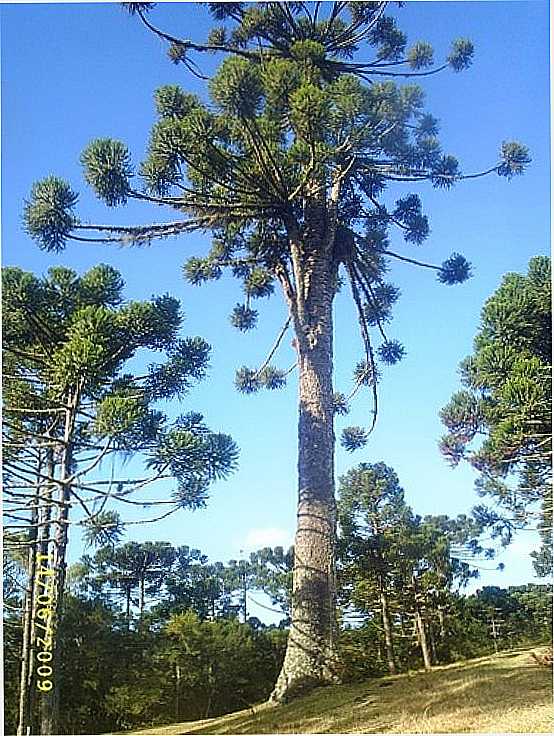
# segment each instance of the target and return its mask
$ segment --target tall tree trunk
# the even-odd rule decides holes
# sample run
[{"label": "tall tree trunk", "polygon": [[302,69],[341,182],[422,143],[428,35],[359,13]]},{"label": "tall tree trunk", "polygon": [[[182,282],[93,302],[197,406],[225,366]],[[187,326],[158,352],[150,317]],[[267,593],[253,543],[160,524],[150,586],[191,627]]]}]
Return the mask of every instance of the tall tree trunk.
[{"label": "tall tree trunk", "polygon": [[388,667],[391,674],[396,674],[397,670],[394,655],[392,631],[388,601],[382,577],[380,577],[379,581],[381,612],[383,624],[386,654]]},{"label": "tall tree trunk", "polygon": [[425,669],[427,670],[431,669],[432,665],[427,636],[419,604],[416,604],[415,617],[417,627],[419,642],[423,657]]},{"label": "tall tree trunk", "polygon": [[[331,256],[323,242],[317,261],[302,260],[302,254],[296,264],[297,299],[294,320],[298,358],[299,389],[298,458],[298,504],[293,585],[291,626],[284,663],[271,699],[275,701],[283,701],[313,686],[336,681],[334,667],[336,644],[334,552],[336,529],[336,509],[334,493],[334,457],[332,355],[332,305],[334,290]],[[306,250],[313,256],[314,248]]]},{"label": "tall tree trunk", "polygon": [[412,576],[412,585],[414,596],[414,621],[417,631],[419,644],[422,652],[425,669],[427,670],[431,669],[432,665],[427,634],[421,611],[419,597],[418,582],[415,572]]},{"label": "tall tree trunk", "polygon": [[59,487],[59,499],[58,516],[54,523],[56,527],[54,542],[54,581],[52,629],[52,674],[50,678],[53,684],[51,692],[41,694],[40,708],[41,736],[50,736],[58,732],[60,697],[60,671],[61,649],[59,639],[59,628],[62,609],[67,567],[66,556],[68,542],[70,501],[71,497],[70,480],[73,461],[73,435],[80,390],[76,389],[68,394],[65,416],[59,479],[57,483]]},{"label": "tall tree trunk", "polygon": [[[35,596],[37,552],[37,532],[39,492],[38,491],[33,500],[34,506],[31,516],[31,525],[29,535],[29,542],[27,568],[27,581],[24,604],[23,621],[23,634],[20,675],[19,710],[17,736],[26,736],[27,728],[31,726],[32,694],[32,665],[31,661],[32,643],[33,603]],[[42,467],[39,459],[38,466],[38,472],[40,475]]]},{"label": "tall tree trunk", "polygon": [[412,578],[414,596],[415,622],[417,629],[419,642],[423,657],[425,669],[427,670],[431,669],[432,665],[427,635],[421,611],[421,609],[418,597],[418,586],[415,574]]},{"label": "tall tree trunk", "polygon": [[[37,554],[37,565],[51,566],[53,559],[54,552],[51,536],[51,524],[53,505],[53,495],[56,485],[52,480],[41,486],[38,513]],[[34,587],[34,596],[32,606],[32,620],[29,670],[30,674],[29,685],[29,709],[31,729],[31,733],[35,733],[36,718],[35,707],[37,697],[43,697],[36,688],[35,659],[37,653],[36,641],[38,636],[44,636],[44,631],[36,626],[38,609],[42,606],[38,601],[38,596],[46,592],[45,583],[50,583],[50,577],[40,577]],[[54,444],[50,444],[45,451],[45,475],[51,479],[55,477],[56,465],[55,461]],[[46,436],[47,441],[55,442],[49,433]]]}]

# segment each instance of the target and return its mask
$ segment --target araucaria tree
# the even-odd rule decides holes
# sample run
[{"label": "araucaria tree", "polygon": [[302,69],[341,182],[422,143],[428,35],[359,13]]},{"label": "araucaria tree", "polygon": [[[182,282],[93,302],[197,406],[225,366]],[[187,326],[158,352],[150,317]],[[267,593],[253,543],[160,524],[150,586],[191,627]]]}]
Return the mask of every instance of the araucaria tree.
[{"label": "araucaria tree", "polygon": [[[87,541],[115,542],[125,525],[118,509],[134,505],[143,508],[158,507],[153,519],[132,520],[134,524],[162,518],[181,509],[203,507],[211,482],[228,475],[236,463],[237,447],[229,436],[212,432],[204,425],[202,415],[191,412],[170,422],[157,405],[160,400],[182,397],[205,373],[210,347],[202,338],[177,339],[182,319],[179,302],[167,294],[145,302],[123,300],[123,281],[117,270],[102,264],[79,276],[69,268],[55,267],[43,279],[17,268],[5,268],[2,273],[4,399],[3,426],[4,533],[6,545],[11,552],[28,551],[27,575],[24,605],[18,733],[56,734],[59,705],[59,680],[57,676],[60,653],[58,630],[63,608],[70,525],[82,525]],[[132,454],[141,456],[144,465],[138,478],[129,471],[117,478],[115,459]],[[128,372],[130,360],[143,357],[146,351],[156,351],[162,360],[149,365],[142,376]],[[174,481],[162,500],[145,498],[153,483]],[[32,700],[40,689],[40,727],[34,728],[36,710]],[[110,477],[98,477],[103,461],[113,461]],[[138,577],[144,602],[145,571]]]},{"label": "araucaria tree", "polygon": [[[480,329],[474,340],[474,353],[461,362],[460,371],[463,389],[455,393],[440,415],[448,431],[441,441],[441,450],[454,466],[465,459],[480,473],[475,485],[480,494],[492,497],[510,516],[479,506],[476,512],[493,527],[493,532],[510,539],[512,530],[538,520],[534,525],[541,533],[543,544],[541,551],[533,554],[538,574],[547,575],[552,571],[552,332],[551,265],[548,256],[537,256],[530,260],[527,274],[509,273],[482,308]],[[535,507],[541,503],[540,513]]]},{"label": "araucaria tree", "polygon": [[[128,150],[119,140],[94,140],[81,155],[87,181],[108,206],[124,205],[129,198],[164,205],[177,214],[166,223],[135,227],[83,224],[74,213],[77,197],[68,184],[54,177],[36,183],[26,207],[27,230],[44,249],[61,250],[69,241],[142,244],[157,238],[201,230],[213,232],[213,246],[207,255],[188,259],[184,274],[193,285],[218,278],[226,267],[244,284],[245,300],[233,308],[230,321],[242,332],[254,328],[258,315],[251,302],[280,288],[290,313],[287,322],[294,332],[299,388],[298,527],[296,536],[292,621],[286,659],[273,696],[279,701],[306,687],[333,680],[336,649],[334,555],[336,517],[333,470],[335,413],[346,413],[348,398],[333,389],[333,300],[342,283],[347,282],[359,320],[364,355],[355,369],[355,389],[369,385],[375,403],[368,428],[350,427],[343,432],[343,443],[349,450],[363,445],[376,419],[377,356],[387,365],[399,361],[404,351],[400,343],[388,337],[385,329],[399,290],[384,280],[388,259],[395,258],[434,269],[441,283],[454,284],[467,279],[471,265],[458,253],[436,266],[396,253],[389,246],[388,231],[396,226],[408,244],[420,245],[430,230],[418,196],[409,190],[392,205],[382,199],[388,186],[426,182],[446,190],[462,179],[493,173],[509,178],[522,172],[530,158],[524,146],[503,142],[499,159],[485,171],[464,176],[455,157],[443,154],[437,138],[438,122],[423,110],[423,94],[419,86],[397,86],[397,79],[436,73],[442,69],[463,70],[472,62],[473,46],[466,38],[455,41],[444,63],[434,66],[432,47],[421,41],[410,47],[382,2],[234,3],[208,3],[216,25],[205,42],[186,41],[156,28],[149,18],[153,3],[125,3],[152,33],[167,42],[171,61],[203,78],[198,62],[204,53],[220,53],[224,59],[208,85],[208,103],[176,86],[161,87],[154,95],[159,118],[152,131],[147,156],[135,175]],[[270,363],[286,329],[259,369],[243,367],[237,372],[236,387],[246,393],[283,386],[287,372]]]}]

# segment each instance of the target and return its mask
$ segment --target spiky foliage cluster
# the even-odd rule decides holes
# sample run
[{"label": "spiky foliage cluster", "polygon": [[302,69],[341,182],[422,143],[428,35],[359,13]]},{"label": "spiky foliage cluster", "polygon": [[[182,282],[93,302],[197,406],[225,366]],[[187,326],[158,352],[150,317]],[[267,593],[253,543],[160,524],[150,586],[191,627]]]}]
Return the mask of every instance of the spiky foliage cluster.
[{"label": "spiky foliage cluster", "polygon": [[[182,429],[183,419],[171,424],[155,405],[158,400],[184,396],[194,383],[205,376],[210,347],[200,338],[176,339],[182,320],[178,301],[167,295],[145,302],[123,301],[123,279],[113,267],[99,264],[81,276],[69,268],[53,267],[41,278],[13,267],[3,269],[3,328],[6,377],[4,388],[4,413],[7,448],[20,446],[29,432],[38,437],[46,431],[53,442],[64,427],[59,413],[67,404],[69,396],[78,397],[72,443],[74,462],[100,444],[114,452],[127,451],[143,452],[162,473],[169,469],[181,489],[187,487],[189,496],[181,493],[178,500],[184,507],[204,504],[207,487],[215,478],[222,477],[233,468],[237,456],[236,447],[228,436],[211,433],[199,420]],[[124,372],[127,362],[144,349],[160,352],[166,359],[149,366],[146,375],[138,377]],[[91,534],[101,528],[120,529],[119,523],[102,524],[94,513],[87,528]],[[157,463],[163,455],[165,470]]]},{"label": "spiky foliage cluster", "polygon": [[263,388],[271,390],[282,388],[286,385],[286,371],[278,369],[271,365],[267,365],[260,370],[254,370],[244,366],[236,372],[235,381],[235,385],[238,391],[245,394],[254,393]]},{"label": "spiky foliage cluster", "polygon": [[49,177],[33,185],[29,201],[25,203],[24,214],[26,229],[29,235],[39,243],[40,247],[46,250],[56,252],[63,250],[65,246],[67,238],[77,223],[73,210],[78,200],[78,195],[73,192],[68,184],[62,180],[55,177]]},{"label": "spiky foliage cluster", "polygon": [[[265,3],[207,3],[216,24],[205,43],[181,39],[157,28],[150,19],[151,3],[127,3],[127,8],[168,45],[171,60],[202,77],[197,60],[202,54],[221,52],[225,57],[208,85],[209,103],[172,85],[158,89],[154,99],[159,118],[152,130],[146,158],[139,167],[137,184],[126,147],[114,140],[94,140],[82,156],[87,181],[108,206],[139,198],[165,205],[179,214],[176,220],[147,227],[100,227],[79,225],[73,214],[74,200],[59,189],[50,201],[37,184],[25,211],[29,231],[44,249],[60,249],[70,239],[83,239],[82,228],[93,232],[95,240],[135,243],[198,229],[211,229],[215,237],[209,254],[188,259],[184,275],[193,284],[219,279],[226,267],[242,282],[246,301],[234,307],[230,322],[241,331],[251,330],[258,318],[249,301],[272,295],[275,282],[281,286],[292,315],[301,313],[304,287],[297,275],[310,267],[315,211],[329,223],[335,254],[334,283],[349,282],[358,315],[366,362],[376,377],[375,355],[388,365],[398,362],[405,352],[384,330],[399,292],[384,280],[388,260],[395,258],[434,269],[441,283],[458,284],[470,276],[470,263],[455,253],[440,266],[425,264],[391,250],[389,239],[395,231],[410,245],[419,246],[429,234],[429,224],[418,195],[410,191],[386,207],[381,197],[389,185],[430,183],[437,188],[450,188],[465,177],[456,158],[440,149],[437,120],[425,111],[423,90],[415,84],[397,84],[397,80],[451,69],[457,73],[470,66],[474,47],[468,39],[456,39],[442,64],[434,65],[432,46],[421,40],[408,47],[407,38],[386,11],[386,2],[306,3],[271,2]],[[525,146],[504,142],[497,164],[471,178],[493,172],[509,178],[522,172],[530,159]],[[244,368],[237,377],[237,388],[247,392],[284,383],[278,374]]]},{"label": "spiky foliage cluster", "polygon": [[[511,512],[514,525],[528,520],[534,503],[541,502],[543,509],[540,522],[546,544],[551,545],[552,492],[551,473],[552,431],[551,426],[551,288],[550,260],[543,255],[530,260],[527,275],[512,273],[505,276],[500,287],[487,301],[482,311],[480,330],[474,341],[474,352],[460,366],[464,389],[455,393],[440,415],[449,432],[441,440],[441,451],[454,465],[466,458],[480,473],[478,492],[491,496]],[[490,526],[500,522],[497,517]],[[510,480],[515,477],[516,486]]]},{"label": "spiky foliage cluster", "polygon": [[361,448],[367,444],[368,436],[368,431],[362,427],[352,426],[344,429],[341,436],[341,444],[349,453]]},{"label": "spiky foliage cluster", "polygon": [[124,525],[119,514],[114,511],[100,511],[85,520],[84,525],[83,540],[86,546],[100,547],[106,545],[112,545],[117,544],[123,535],[124,531]]}]

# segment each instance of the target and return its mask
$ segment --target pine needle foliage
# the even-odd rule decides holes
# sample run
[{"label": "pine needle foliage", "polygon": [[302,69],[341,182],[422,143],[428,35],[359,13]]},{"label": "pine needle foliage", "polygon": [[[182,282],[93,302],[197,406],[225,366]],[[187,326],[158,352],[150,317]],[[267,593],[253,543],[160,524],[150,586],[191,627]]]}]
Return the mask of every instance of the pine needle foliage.
[{"label": "pine needle foliage", "polygon": [[[157,28],[148,18],[156,3],[122,3],[168,46],[171,60],[198,75],[197,57],[205,53],[222,53],[225,59],[209,83],[210,104],[174,85],[161,86],[154,95],[159,120],[152,129],[147,156],[134,173],[129,151],[123,143],[110,139],[94,139],[81,155],[85,178],[98,197],[112,207],[133,199],[155,201],[181,213],[177,221],[143,227],[83,226],[73,213],[78,198],[64,181],[51,177],[35,185],[24,210],[28,231],[43,249],[60,251],[70,239],[90,239],[79,230],[96,231],[94,239],[133,244],[201,228],[214,232],[214,248],[207,256],[190,258],[184,268],[185,277],[194,285],[218,279],[227,267],[243,282],[246,303],[234,306],[229,320],[241,332],[255,328],[258,316],[248,301],[272,295],[276,281],[298,299],[300,289],[294,277],[291,231],[309,228],[305,204],[315,197],[330,199],[332,187],[341,187],[334,211],[336,260],[353,287],[368,361],[372,364],[377,354],[385,364],[394,364],[404,356],[402,345],[381,335],[399,295],[395,287],[383,281],[387,260],[399,256],[389,250],[390,229],[398,229],[407,244],[421,245],[430,232],[419,196],[412,192],[399,198],[393,208],[379,201],[389,185],[403,183],[411,187],[426,180],[437,188],[449,188],[466,178],[456,158],[440,149],[437,120],[425,111],[423,90],[412,82],[402,85],[396,81],[433,74],[449,69],[459,73],[471,65],[475,48],[469,39],[456,39],[443,62],[435,65],[433,47],[421,39],[410,46],[394,18],[386,14],[387,3],[229,3],[206,3],[216,25],[205,42],[185,41]],[[503,142],[497,163],[478,175],[493,173],[508,178],[521,174],[531,159],[526,148],[517,142]],[[418,263],[435,269],[441,284],[460,284],[471,275],[471,266],[462,255],[454,253],[439,266]],[[371,327],[384,342],[377,352],[369,349]],[[251,386],[239,371],[236,386]]]},{"label": "pine needle foliage", "polygon": [[[480,494],[490,496],[511,513],[508,517],[480,506],[476,509],[497,534],[509,539],[515,527],[531,523],[541,532],[545,547],[537,556],[537,571],[547,575],[551,568],[552,481],[551,476],[552,442],[551,409],[551,275],[550,258],[538,255],[530,260],[527,274],[510,273],[505,275],[501,285],[482,308],[480,329],[474,340],[474,352],[461,363],[460,370],[463,389],[456,391],[440,415],[447,431],[441,441],[441,451],[453,466],[466,459],[478,472],[477,489]],[[541,504],[542,511],[537,513],[536,504]]]}]

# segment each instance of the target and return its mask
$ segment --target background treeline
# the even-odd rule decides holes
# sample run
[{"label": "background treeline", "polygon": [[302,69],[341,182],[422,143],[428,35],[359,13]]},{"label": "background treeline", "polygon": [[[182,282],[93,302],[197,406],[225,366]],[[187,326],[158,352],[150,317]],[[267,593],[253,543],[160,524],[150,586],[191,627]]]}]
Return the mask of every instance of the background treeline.
[{"label": "background treeline", "polygon": [[[246,560],[212,563],[198,550],[155,542],[104,545],[70,567],[59,632],[62,657],[57,676],[60,687],[60,732],[89,733],[217,716],[267,699],[280,669],[286,646],[294,550],[264,548]],[[406,503],[394,471],[382,463],[358,465],[341,479],[339,508],[341,521],[339,591],[343,678],[347,681],[451,662],[525,644],[547,643],[551,640],[552,596],[549,585],[528,585],[507,588],[487,587],[467,597],[459,589],[479,572],[477,567],[494,553],[478,542],[479,525],[471,517],[416,516]],[[14,555],[6,560],[5,593],[9,607],[5,613],[7,654],[5,661],[7,733],[14,733],[17,725],[18,675],[22,636],[20,615],[15,609],[21,606],[25,571]],[[264,606],[283,612],[280,624],[267,626],[253,613],[263,616]]]},{"label": "background treeline", "polygon": [[[208,430],[199,414],[185,413],[172,422],[158,409],[160,400],[182,399],[205,372],[210,348],[200,337],[179,338],[180,304],[167,295],[144,302],[124,301],[122,277],[113,269],[101,264],[82,275],[58,266],[41,278],[13,267],[3,270],[4,382],[4,606],[7,733],[26,732],[25,724],[39,724],[30,732],[50,733],[59,711],[58,733],[87,733],[220,715],[266,699],[282,665],[291,613],[294,550],[261,549],[246,560],[212,563],[201,551],[164,542],[121,542],[126,520],[119,510],[133,504],[150,510],[141,525],[181,510],[205,505],[210,485],[233,470],[238,450],[230,437]],[[549,586],[486,588],[469,597],[460,592],[483,569],[494,567],[495,546],[509,544],[516,529],[535,529],[541,533],[542,549],[533,558],[539,576],[551,572],[551,497],[550,331],[550,260],[539,256],[530,262],[527,275],[509,274],[485,305],[473,353],[461,366],[463,388],[440,414],[448,430],[440,447],[453,462],[467,460],[479,473],[477,491],[495,501],[495,507],[476,506],[469,515],[420,517],[409,506],[394,470],[383,463],[361,463],[341,477],[338,490],[337,596],[342,679],[350,680],[450,662],[521,644],[546,642],[551,638],[552,598]],[[36,695],[36,616],[38,595],[35,552],[49,553],[54,561],[52,696]],[[124,459],[131,455],[142,462],[143,474],[107,477],[100,464],[107,458]],[[67,568],[68,528],[79,525],[89,553]],[[136,493],[171,478],[178,485],[171,497],[135,498]],[[128,373],[130,360],[145,350],[147,359],[158,356],[142,373]],[[263,625],[265,606],[281,615],[280,625]]]}]

